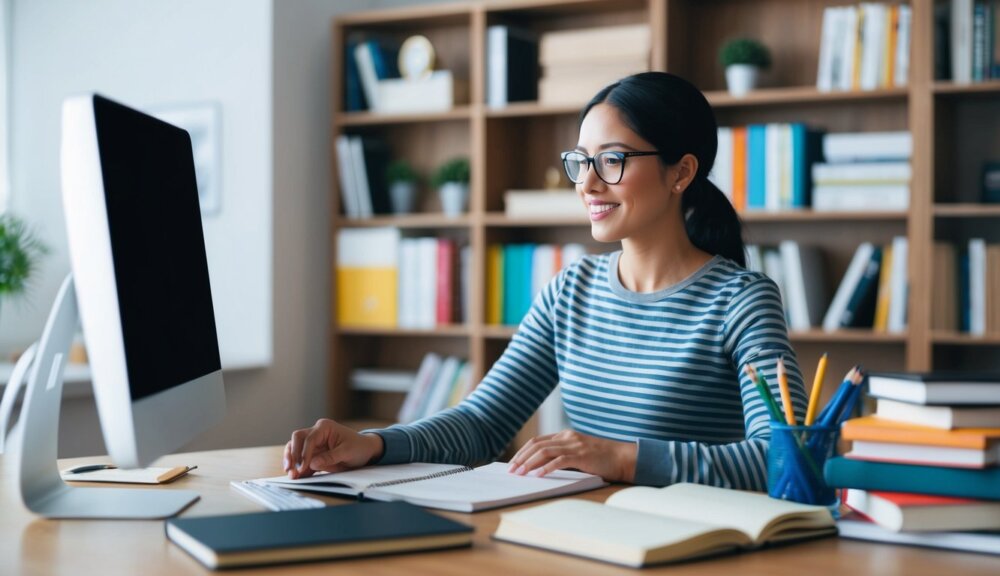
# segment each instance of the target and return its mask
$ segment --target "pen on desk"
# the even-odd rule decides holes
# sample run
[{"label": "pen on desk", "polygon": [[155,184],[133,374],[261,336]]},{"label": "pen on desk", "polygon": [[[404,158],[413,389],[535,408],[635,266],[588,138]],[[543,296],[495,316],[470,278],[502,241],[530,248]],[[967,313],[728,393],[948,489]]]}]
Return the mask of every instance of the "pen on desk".
[{"label": "pen on desk", "polygon": [[66,473],[73,474],[80,474],[90,472],[117,468],[117,466],[109,464],[94,464],[90,465],[82,465],[66,470]]},{"label": "pen on desk", "polygon": [[827,363],[827,353],[824,352],[819,361],[810,396],[805,422],[806,427],[814,424]]}]

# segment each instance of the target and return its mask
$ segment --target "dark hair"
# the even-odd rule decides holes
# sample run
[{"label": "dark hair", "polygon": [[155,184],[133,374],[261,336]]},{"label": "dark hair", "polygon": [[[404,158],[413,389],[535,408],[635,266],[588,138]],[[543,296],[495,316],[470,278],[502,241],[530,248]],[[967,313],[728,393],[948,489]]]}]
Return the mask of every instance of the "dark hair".
[{"label": "dark hair", "polygon": [[580,116],[581,123],[592,107],[604,102],[617,109],[630,129],[654,146],[663,164],[674,165],[688,152],[698,159],[698,172],[682,196],[682,212],[688,237],[696,247],[711,254],[719,254],[745,267],[746,260],[741,221],[729,200],[708,178],[715,160],[718,145],[717,124],[711,107],[702,93],[691,83],[675,75],[662,72],[646,72],[629,76],[602,89],[583,109]]}]

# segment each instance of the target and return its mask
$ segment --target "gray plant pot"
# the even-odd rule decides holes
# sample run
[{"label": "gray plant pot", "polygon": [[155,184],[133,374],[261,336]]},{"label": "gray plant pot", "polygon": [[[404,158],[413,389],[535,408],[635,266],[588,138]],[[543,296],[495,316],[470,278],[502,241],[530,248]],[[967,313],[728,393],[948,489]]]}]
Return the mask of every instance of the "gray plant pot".
[{"label": "gray plant pot", "polygon": [[412,182],[394,182],[390,187],[390,201],[393,214],[407,214],[413,212],[416,202],[416,185]]},{"label": "gray plant pot", "polygon": [[440,187],[439,191],[443,213],[449,216],[457,216],[463,214],[466,210],[468,201],[469,191],[468,184],[456,182],[447,182]]}]

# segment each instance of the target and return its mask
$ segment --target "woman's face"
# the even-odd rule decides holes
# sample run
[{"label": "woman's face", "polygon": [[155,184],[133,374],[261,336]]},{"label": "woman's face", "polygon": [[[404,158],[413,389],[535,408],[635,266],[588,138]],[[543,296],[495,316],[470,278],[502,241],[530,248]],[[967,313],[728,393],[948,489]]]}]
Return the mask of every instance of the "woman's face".
[{"label": "woman's face", "polygon": [[[576,185],[576,189],[588,210],[594,239],[601,242],[614,242],[629,238],[636,238],[662,235],[668,225],[668,214],[673,210],[679,210],[680,194],[670,194],[675,178],[671,169],[663,167],[657,155],[630,157],[626,158],[621,180],[616,184],[608,184],[599,177],[592,166],[585,172],[583,182]],[[577,150],[592,157],[604,151],[639,152],[655,151],[654,147],[630,129],[621,119],[617,109],[604,102],[591,108],[581,124]]]}]

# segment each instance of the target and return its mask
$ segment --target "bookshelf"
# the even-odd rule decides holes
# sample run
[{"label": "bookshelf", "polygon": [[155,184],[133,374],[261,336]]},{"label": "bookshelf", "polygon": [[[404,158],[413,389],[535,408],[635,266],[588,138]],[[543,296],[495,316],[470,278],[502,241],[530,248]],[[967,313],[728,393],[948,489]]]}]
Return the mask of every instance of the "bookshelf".
[{"label": "bookshelf", "polygon": [[[496,109],[485,105],[486,28],[495,24],[512,24],[539,32],[620,24],[648,24],[652,36],[651,70],[667,70],[690,79],[706,93],[721,126],[800,121],[833,132],[910,130],[913,137],[911,200],[907,211],[822,213],[808,210],[742,213],[748,243],[775,244],[786,238],[822,246],[832,295],[859,242],[890,243],[893,236],[905,235],[909,242],[909,330],[899,335],[860,330],[792,332],[791,337],[805,372],[811,374],[821,353],[830,352],[830,374],[840,374],[857,361],[874,370],[915,370],[993,366],[1000,335],[977,337],[931,329],[933,269],[930,256],[934,240],[961,241],[976,233],[992,242],[1000,242],[1000,207],[976,204],[975,174],[985,159],[1000,157],[1000,81],[961,85],[935,79],[933,73],[935,0],[912,0],[913,18],[909,85],[905,87],[853,92],[819,92],[815,87],[823,9],[845,3],[837,0],[488,0],[352,14],[332,22],[332,139],[342,134],[378,135],[391,142],[394,156],[408,159],[423,174],[455,155],[467,155],[471,162],[469,213],[457,218],[444,217],[427,189],[417,214],[357,221],[341,216],[335,152],[331,150],[332,243],[344,227],[396,226],[406,235],[443,235],[465,241],[472,249],[469,322],[430,330],[346,329],[333,320],[330,347],[330,416],[340,419],[390,422],[403,397],[350,391],[347,376],[353,367],[378,367],[415,370],[426,351],[458,355],[470,361],[476,382],[502,353],[515,329],[485,324],[485,256],[488,245],[498,242],[581,242],[594,252],[613,251],[617,246],[595,244],[584,217],[511,219],[502,212],[504,190],[542,187],[545,169],[558,164],[557,153],[575,144],[579,106],[520,102]],[[386,35],[399,39],[418,33],[428,36],[439,54],[439,66],[469,81],[468,99],[449,111],[427,114],[388,115],[344,111],[343,64],[346,38],[357,33]],[[764,87],[738,99],[728,95],[716,56],[723,41],[736,36],[757,37],[770,47],[774,63],[761,79]]]}]

